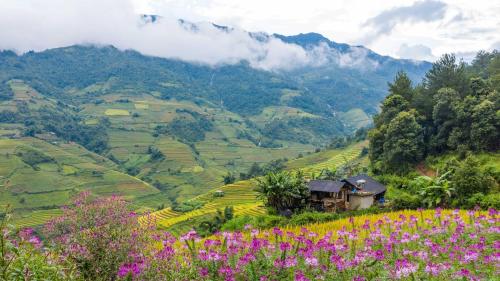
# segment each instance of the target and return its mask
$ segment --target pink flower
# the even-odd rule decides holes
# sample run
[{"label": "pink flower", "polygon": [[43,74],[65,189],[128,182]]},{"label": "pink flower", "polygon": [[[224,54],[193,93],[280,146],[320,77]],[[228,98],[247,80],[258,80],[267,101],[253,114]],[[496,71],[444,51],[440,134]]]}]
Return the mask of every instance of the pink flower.
[{"label": "pink flower", "polygon": [[128,263],[121,265],[118,272],[118,276],[123,278],[130,275],[130,276],[134,277],[138,276],[141,272],[142,267],[142,263]]},{"label": "pink flower", "polygon": [[306,257],[305,261],[307,265],[315,267],[318,266],[318,259],[315,257]]},{"label": "pink flower", "polygon": [[199,269],[199,274],[203,277],[207,277],[209,273],[209,272],[208,268],[204,267],[203,267]]}]

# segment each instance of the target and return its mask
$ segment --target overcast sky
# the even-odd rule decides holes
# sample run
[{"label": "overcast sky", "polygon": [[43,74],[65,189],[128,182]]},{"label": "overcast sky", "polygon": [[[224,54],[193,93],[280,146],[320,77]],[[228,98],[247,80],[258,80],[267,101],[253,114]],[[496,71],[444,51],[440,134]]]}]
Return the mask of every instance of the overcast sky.
[{"label": "overcast sky", "polygon": [[[285,0],[0,0],[0,49],[13,49],[20,52],[58,47],[81,43],[113,44],[119,47],[136,49],[147,54],[208,62],[229,62],[253,56],[259,57],[270,54],[270,61],[264,62],[271,65],[291,56],[299,61],[310,61],[316,57],[290,46],[284,46],[278,42],[272,42],[262,46],[248,41],[243,31],[261,31],[288,35],[310,32],[320,33],[334,41],[357,45],[363,45],[381,54],[403,58],[433,60],[446,52],[453,52],[467,60],[478,50],[500,49],[500,0],[419,0],[382,0],[378,1],[356,0],[309,0],[305,1]],[[202,35],[185,34],[173,26],[174,20],[180,18],[195,22],[212,22],[237,28],[236,35],[230,38],[206,27]],[[138,28],[137,14],[154,14],[163,16],[168,23],[156,28]]]}]

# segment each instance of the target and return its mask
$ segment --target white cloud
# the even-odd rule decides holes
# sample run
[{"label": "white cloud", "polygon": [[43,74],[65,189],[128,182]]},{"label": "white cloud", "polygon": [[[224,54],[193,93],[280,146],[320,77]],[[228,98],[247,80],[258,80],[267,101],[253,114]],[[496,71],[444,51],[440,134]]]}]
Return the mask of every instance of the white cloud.
[{"label": "white cloud", "polygon": [[397,53],[397,54],[400,58],[413,59],[431,61],[433,61],[437,58],[432,54],[432,50],[428,47],[424,45],[420,44],[414,45],[402,44],[399,49]]},{"label": "white cloud", "polygon": [[[491,0],[441,0],[443,4],[437,1],[401,0],[368,1],[364,0],[310,0],[306,1],[272,0],[77,0],[0,0],[0,48],[15,49],[19,51],[36,50],[89,42],[105,44],[111,43],[121,48],[133,48],[145,53],[211,63],[229,63],[247,58],[254,66],[270,69],[305,64],[318,54],[306,52],[293,46],[274,41],[257,44],[246,37],[243,30],[288,34],[318,32],[337,42],[344,42],[353,45],[362,44],[367,37],[374,37],[366,46],[383,55],[398,56],[402,44],[410,46],[423,45],[432,49],[432,54],[437,57],[447,52],[472,52],[482,49],[488,49],[496,42],[500,41],[500,6]],[[175,21],[178,17],[195,22],[211,22],[239,27],[231,37],[205,26],[201,34],[189,34],[177,27]],[[163,15],[165,21],[158,25],[139,28],[137,15],[143,13]],[[421,2],[432,3],[440,8],[438,13],[431,13],[434,17],[425,17],[425,6]],[[376,32],[385,31],[364,23],[376,17],[377,26],[388,26],[391,32]],[[423,7],[418,14],[428,20],[418,20],[419,16],[404,7]],[[403,11],[412,19],[406,20],[396,13],[387,11]]]},{"label": "white cloud", "polygon": [[271,36],[264,40],[257,40],[241,29],[233,28],[228,32],[215,27],[209,22],[196,23],[196,30],[186,28],[186,24],[181,25],[176,17],[162,17],[154,23],[144,23],[139,16],[139,12],[134,2],[119,0],[93,0],[89,1],[71,0],[38,0],[16,1],[0,0],[0,49],[12,49],[20,53],[32,50],[37,51],[76,44],[93,44],[102,45],[111,44],[121,49],[134,49],[144,54],[212,65],[237,63],[245,59],[254,67],[267,70],[290,69],[301,66],[322,64],[328,61],[338,62],[341,66],[356,66],[362,64],[364,55],[353,52],[345,55],[350,59],[344,58],[326,46],[320,46],[306,51],[298,45],[285,43],[277,38]]}]

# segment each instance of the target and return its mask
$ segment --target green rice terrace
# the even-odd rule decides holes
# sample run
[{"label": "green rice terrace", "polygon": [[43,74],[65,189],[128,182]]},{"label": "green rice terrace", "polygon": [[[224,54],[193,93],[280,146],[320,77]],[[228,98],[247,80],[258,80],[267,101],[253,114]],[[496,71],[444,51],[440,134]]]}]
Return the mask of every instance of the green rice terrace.
[{"label": "green rice terrace", "polygon": [[[201,208],[191,211],[183,213],[174,211],[170,208],[165,209],[151,213],[150,216],[156,220],[157,225],[161,228],[167,229],[175,234],[180,234],[190,230],[193,224],[209,217],[219,210],[229,206],[233,206],[235,215],[256,215],[265,213],[266,210],[262,204],[261,200],[257,198],[257,192],[255,192],[255,182],[253,179],[240,181],[211,190],[190,200],[204,204]],[[347,162],[358,160],[362,150],[367,144],[366,142],[359,142],[344,149],[332,150],[327,150],[322,152],[311,154],[302,158],[289,161],[286,165],[287,169],[300,169],[304,172],[306,177],[310,177],[315,173],[317,173],[326,168],[330,169],[339,167]],[[217,197],[215,193],[223,193],[223,197]]]},{"label": "green rice terrace", "polygon": [[[307,173],[329,166],[333,167],[358,155],[361,147],[351,148],[344,151],[324,150],[319,153],[312,153],[322,140],[296,127],[282,127],[287,121],[302,118],[317,120],[321,117],[290,106],[269,106],[256,115],[243,116],[207,101],[198,102],[159,98],[156,92],[145,93],[123,90],[107,93],[96,98],[85,98],[93,93],[106,91],[107,84],[100,83],[78,90],[70,90],[73,102],[80,103],[78,107],[65,105],[49,96],[43,95],[23,80],[11,80],[8,84],[13,94],[12,99],[0,102],[0,109],[6,122],[0,122],[0,206],[11,205],[16,223],[23,226],[40,225],[59,213],[59,208],[67,203],[77,193],[87,189],[95,196],[116,194],[123,196],[140,212],[163,210],[157,213],[160,227],[186,229],[192,220],[209,216],[219,208],[237,203],[235,214],[260,213],[265,212],[256,199],[251,180],[223,186],[224,175],[245,173],[254,164],[262,165],[281,158],[289,169],[304,168]],[[204,208],[180,214],[169,209],[173,202],[190,202],[194,200],[202,202]],[[297,91],[283,90],[282,101],[286,102],[289,97],[301,95]],[[214,199],[211,193],[220,189],[225,193],[225,197]],[[77,127],[74,135],[64,136],[68,128]],[[278,130],[280,136],[271,138],[267,135]],[[307,142],[294,136],[305,134]],[[87,131],[88,139],[82,139],[82,131]],[[68,116],[73,119],[61,121]],[[290,137],[282,132],[291,132]],[[266,130],[271,123],[273,129]]]}]

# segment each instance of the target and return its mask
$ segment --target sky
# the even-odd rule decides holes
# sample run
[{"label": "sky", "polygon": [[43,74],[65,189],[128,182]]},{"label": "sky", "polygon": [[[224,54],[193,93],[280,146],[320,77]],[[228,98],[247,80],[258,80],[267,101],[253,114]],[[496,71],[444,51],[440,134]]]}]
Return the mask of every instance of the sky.
[{"label": "sky", "polygon": [[[146,54],[211,64],[232,63],[245,59],[255,66],[266,69],[282,68],[297,65],[316,63],[324,58],[324,45],[310,51],[276,40],[256,43],[245,31],[276,33],[287,35],[312,32],[319,33],[336,42],[365,46],[380,54],[400,58],[434,61],[444,53],[454,53],[468,62],[478,50],[500,49],[500,0],[396,0],[367,1],[363,0],[205,0],[0,0],[0,49],[11,49],[21,53],[31,50],[39,51],[50,48],[79,44],[112,44],[122,49],[134,49]],[[163,16],[160,24],[145,24],[139,20],[139,14],[153,14]],[[185,27],[178,27],[177,18],[199,23],[199,30],[192,32]],[[209,22],[234,27],[233,33],[228,34],[213,28]],[[339,61],[343,61],[338,54],[332,54]]]}]

